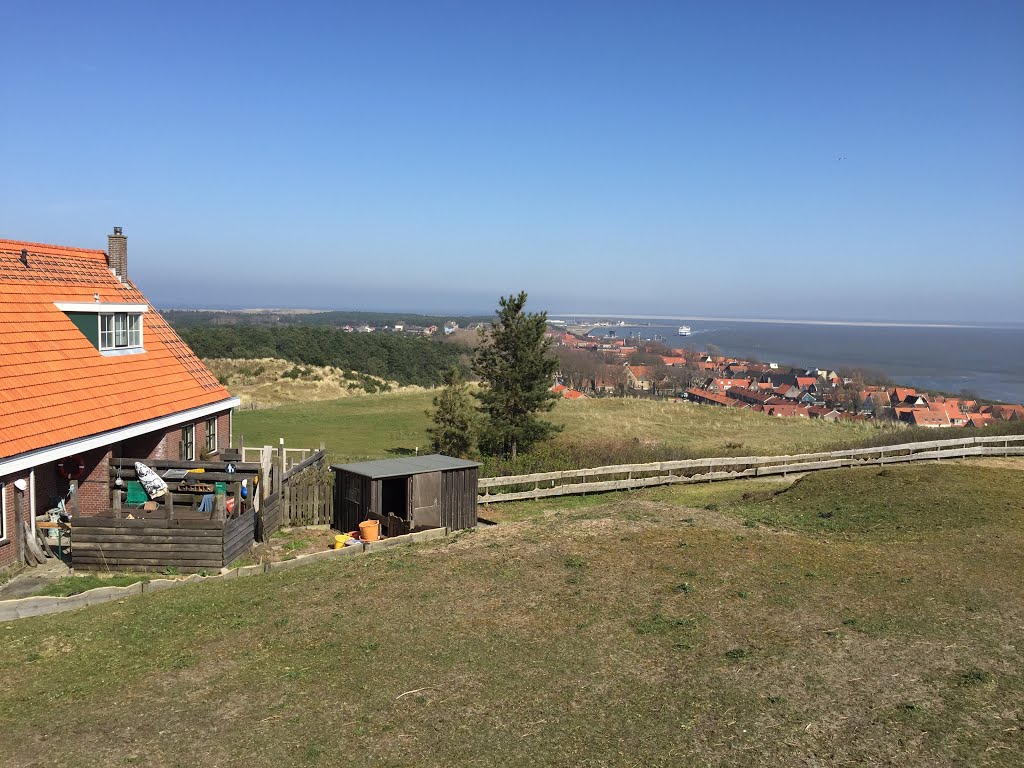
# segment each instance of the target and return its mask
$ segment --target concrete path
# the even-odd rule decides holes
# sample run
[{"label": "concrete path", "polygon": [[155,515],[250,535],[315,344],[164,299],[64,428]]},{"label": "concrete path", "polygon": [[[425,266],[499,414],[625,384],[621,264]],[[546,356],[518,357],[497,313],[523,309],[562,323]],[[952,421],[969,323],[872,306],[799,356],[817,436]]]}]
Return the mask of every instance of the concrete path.
[{"label": "concrete path", "polygon": [[72,575],[71,569],[58,559],[48,558],[43,565],[26,568],[5,584],[0,587],[0,600],[16,599],[31,596],[44,587],[64,577]]}]

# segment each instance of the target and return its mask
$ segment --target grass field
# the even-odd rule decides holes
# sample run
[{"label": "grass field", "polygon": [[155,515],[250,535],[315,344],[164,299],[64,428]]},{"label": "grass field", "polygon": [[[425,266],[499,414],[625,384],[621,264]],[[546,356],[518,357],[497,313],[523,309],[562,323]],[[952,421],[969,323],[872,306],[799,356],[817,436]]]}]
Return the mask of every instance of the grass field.
[{"label": "grass field", "polygon": [[447,540],[250,579],[202,585],[0,626],[0,765],[309,766],[510,766],[1019,765],[1022,744],[1024,552],[1021,461],[844,470],[809,475],[795,484],[740,481],[502,507],[505,523]]},{"label": "grass field", "polygon": [[[743,410],[631,399],[609,398],[559,402],[549,418],[565,428],[555,439],[555,447],[573,444],[591,446],[634,443],[641,450],[668,452],[675,456],[774,454],[833,449],[845,443],[856,442],[879,432],[879,428],[855,423],[834,423],[805,419],[779,419]],[[433,392],[375,394],[342,400],[285,405],[269,409],[237,412],[235,419],[235,433],[244,435],[246,445],[276,444],[279,437],[285,437],[287,444],[299,447],[317,446],[324,441],[333,460],[377,458],[428,450],[429,440],[426,434]]]}]

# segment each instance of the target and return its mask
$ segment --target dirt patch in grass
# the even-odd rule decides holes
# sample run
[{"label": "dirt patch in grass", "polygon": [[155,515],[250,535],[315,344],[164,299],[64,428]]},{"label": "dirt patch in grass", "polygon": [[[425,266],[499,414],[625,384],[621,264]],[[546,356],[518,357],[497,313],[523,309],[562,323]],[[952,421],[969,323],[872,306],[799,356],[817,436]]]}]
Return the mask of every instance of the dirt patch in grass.
[{"label": "dirt patch in grass", "polygon": [[300,555],[321,551],[331,548],[339,531],[318,527],[309,528],[299,527],[281,529],[274,534],[269,541],[257,545],[238,565],[245,565],[262,562],[273,562],[292,559]]}]

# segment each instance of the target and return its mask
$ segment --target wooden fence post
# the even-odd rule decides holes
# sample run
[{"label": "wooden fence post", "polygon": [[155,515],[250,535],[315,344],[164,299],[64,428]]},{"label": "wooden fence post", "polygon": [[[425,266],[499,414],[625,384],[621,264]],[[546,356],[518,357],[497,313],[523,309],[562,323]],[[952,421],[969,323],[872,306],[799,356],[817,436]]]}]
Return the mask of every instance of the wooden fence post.
[{"label": "wooden fence post", "polygon": [[72,492],[72,507],[73,513],[76,517],[80,515],[79,490],[79,484],[77,479],[73,479],[69,481],[69,487]]}]

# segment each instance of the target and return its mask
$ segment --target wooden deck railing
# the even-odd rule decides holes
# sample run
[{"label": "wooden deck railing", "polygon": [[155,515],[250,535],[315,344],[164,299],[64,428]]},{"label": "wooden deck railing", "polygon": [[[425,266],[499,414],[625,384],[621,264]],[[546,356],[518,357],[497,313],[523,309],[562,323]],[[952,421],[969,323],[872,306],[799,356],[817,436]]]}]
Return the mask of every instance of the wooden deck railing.
[{"label": "wooden deck railing", "polygon": [[931,441],[807,454],[774,456],[721,457],[611,466],[480,479],[478,501],[483,504],[639,488],[680,483],[708,482],[741,478],[780,475],[844,467],[978,456],[1024,456],[1024,434]]}]

